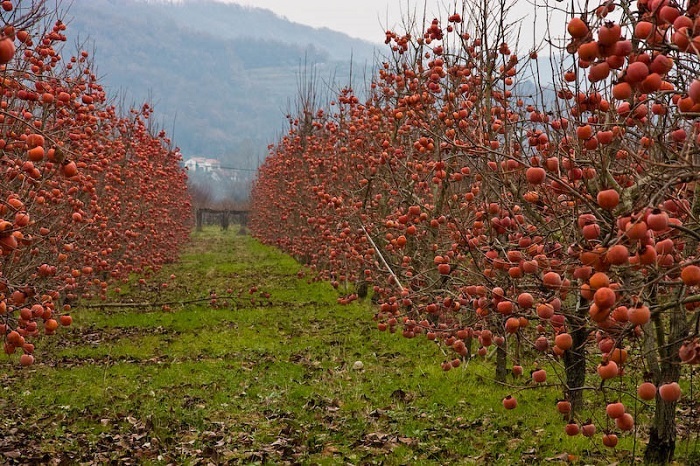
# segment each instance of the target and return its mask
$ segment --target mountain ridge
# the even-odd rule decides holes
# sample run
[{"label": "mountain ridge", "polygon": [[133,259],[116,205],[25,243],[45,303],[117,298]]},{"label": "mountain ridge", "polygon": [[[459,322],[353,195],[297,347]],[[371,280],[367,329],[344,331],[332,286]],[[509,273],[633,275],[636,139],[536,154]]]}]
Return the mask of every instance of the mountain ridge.
[{"label": "mountain ridge", "polygon": [[176,3],[135,0],[74,0],[66,15],[68,41],[83,42],[84,47],[95,52],[96,72],[114,99],[126,102],[150,101],[155,104],[156,116],[186,157],[201,156],[217,158],[229,165],[255,168],[260,158],[266,156],[266,147],[286,128],[285,107],[297,93],[300,76],[312,68],[323,81],[338,83],[336,87],[348,84],[352,62],[355,69],[371,65],[380,48],[375,44],[358,40],[339,32],[292,23],[268,10],[207,0],[192,0]]}]

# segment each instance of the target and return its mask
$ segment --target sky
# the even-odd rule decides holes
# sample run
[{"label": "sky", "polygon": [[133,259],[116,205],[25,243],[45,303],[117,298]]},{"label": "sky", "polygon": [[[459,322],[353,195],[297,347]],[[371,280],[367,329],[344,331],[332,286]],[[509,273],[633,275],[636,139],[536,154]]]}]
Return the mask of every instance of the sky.
[{"label": "sky", "polygon": [[[420,5],[421,11],[425,0],[218,0],[227,3],[235,3],[268,9],[292,21],[316,27],[324,27],[345,33],[353,37],[361,38],[379,43],[383,42],[386,28],[395,28],[401,25],[401,19],[406,11],[415,9],[416,5]],[[436,16],[435,12],[430,12],[431,8],[444,15],[447,5],[454,5],[455,0],[427,0],[429,16]],[[515,13],[522,16],[531,12],[533,7],[530,1],[523,0],[516,2]],[[525,21],[522,26],[526,36],[523,40],[525,44],[532,43],[532,21]]]},{"label": "sky", "polygon": [[401,16],[401,3],[405,4],[405,0],[218,0],[227,3],[235,3],[268,9],[292,21],[315,27],[324,27],[345,33],[353,37],[360,38],[374,42],[383,42],[385,28],[396,25]]}]

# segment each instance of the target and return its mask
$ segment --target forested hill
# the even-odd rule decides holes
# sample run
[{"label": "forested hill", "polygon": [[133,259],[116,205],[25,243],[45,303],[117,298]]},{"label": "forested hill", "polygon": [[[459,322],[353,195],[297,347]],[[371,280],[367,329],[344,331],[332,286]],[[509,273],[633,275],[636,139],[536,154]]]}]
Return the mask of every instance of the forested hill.
[{"label": "forested hill", "polygon": [[225,163],[254,168],[265,152],[265,146],[285,129],[285,112],[298,89],[299,74],[304,62],[315,65],[320,85],[335,80],[336,85],[345,85],[349,81],[351,56],[355,74],[361,77],[364,66],[373,64],[376,44],[323,28],[318,29],[291,22],[266,10],[206,0],[187,0],[181,3],[127,0],[74,0],[65,11],[69,37],[94,54],[97,72],[112,94],[128,105],[148,100],[155,105],[158,121],[173,137],[186,157],[199,155],[219,159]]}]

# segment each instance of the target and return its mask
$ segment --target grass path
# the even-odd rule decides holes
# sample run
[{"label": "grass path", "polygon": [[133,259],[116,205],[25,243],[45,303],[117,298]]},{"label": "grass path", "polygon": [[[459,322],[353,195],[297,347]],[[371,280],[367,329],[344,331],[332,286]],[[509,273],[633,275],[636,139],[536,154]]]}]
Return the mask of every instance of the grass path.
[{"label": "grass path", "polygon": [[602,457],[596,442],[563,436],[564,421],[552,409],[558,394],[553,388],[520,392],[518,409],[507,413],[500,404],[508,389],[489,383],[491,368],[477,361],[446,373],[438,366],[444,357],[436,345],[375,331],[368,302],[339,307],[334,291],[326,284],[314,282],[293,260],[243,235],[211,229],[193,235],[193,240],[180,261],[144,283],[127,283],[110,299],[123,303],[196,301],[217,294],[213,307],[208,300],[163,308],[124,307],[75,309],[73,326],[56,337],[39,340],[36,366],[19,370],[17,358],[0,358],[0,463],[21,464],[503,464],[563,463],[608,464],[616,455]]}]

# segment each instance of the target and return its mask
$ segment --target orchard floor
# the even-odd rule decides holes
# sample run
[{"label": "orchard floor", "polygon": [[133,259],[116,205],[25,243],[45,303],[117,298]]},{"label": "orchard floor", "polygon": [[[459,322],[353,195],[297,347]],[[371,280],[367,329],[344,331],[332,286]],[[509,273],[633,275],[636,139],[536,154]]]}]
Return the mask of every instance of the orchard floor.
[{"label": "orchard floor", "polygon": [[[553,409],[559,393],[555,387],[518,391],[519,408],[506,412],[500,401],[514,389],[493,384],[491,363],[474,360],[446,373],[439,366],[446,357],[436,345],[424,339],[411,340],[375,330],[370,302],[336,305],[337,294],[328,284],[310,281],[311,275],[288,257],[232,229],[226,232],[213,228],[194,234],[180,261],[142,283],[136,281],[111,294],[108,302],[135,305],[75,308],[73,326],[36,342],[36,365],[20,369],[17,356],[0,358],[0,464],[481,464],[630,464],[642,454],[643,437],[623,436],[617,450],[603,449],[599,435],[592,439],[564,435],[565,422]],[[698,432],[680,438],[677,450],[682,465],[700,461]],[[214,305],[209,302],[212,291],[219,297]],[[152,308],[142,303],[160,303]]]}]

